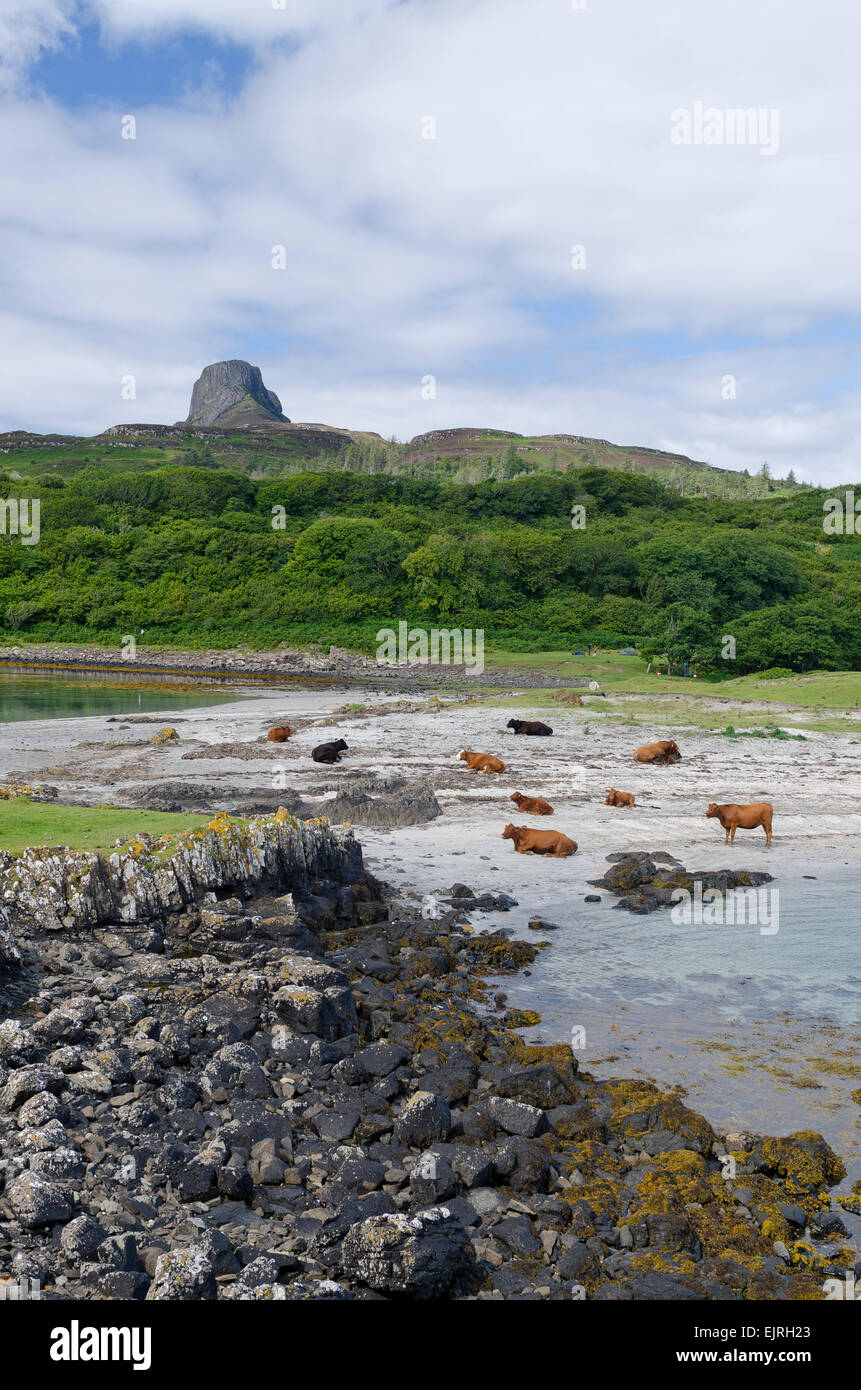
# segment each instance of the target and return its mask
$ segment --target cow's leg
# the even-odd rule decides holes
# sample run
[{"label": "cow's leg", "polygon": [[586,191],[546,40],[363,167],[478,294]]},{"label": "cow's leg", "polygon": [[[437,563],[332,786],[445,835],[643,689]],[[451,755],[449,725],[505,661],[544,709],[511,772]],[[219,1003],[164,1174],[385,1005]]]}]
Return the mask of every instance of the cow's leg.
[{"label": "cow's leg", "polygon": [[730,828],[726,826],[725,831],[725,847],[728,842],[730,833]]},{"label": "cow's leg", "polygon": [[734,844],[734,840],[737,827],[736,825],[732,825],[731,832],[730,841],[733,846]]}]

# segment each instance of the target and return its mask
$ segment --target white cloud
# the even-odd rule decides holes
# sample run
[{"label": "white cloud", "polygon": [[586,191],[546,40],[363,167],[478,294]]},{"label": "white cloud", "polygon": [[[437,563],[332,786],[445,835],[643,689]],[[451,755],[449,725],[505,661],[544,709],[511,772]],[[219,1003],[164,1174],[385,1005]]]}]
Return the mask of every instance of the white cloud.
[{"label": "white cloud", "polygon": [[12,87],[23,69],[43,53],[59,47],[62,42],[76,33],[74,19],[78,0],[0,0],[0,91]]},{"label": "white cloud", "polygon": [[[810,8],[804,0],[704,0],[693,15],[687,0],[592,0],[584,12],[561,0],[290,1],[281,13],[265,0],[91,0],[111,41],[158,37],[193,23],[214,36],[258,44],[259,64],[238,100],[138,109],[136,141],[120,139],[120,105],[71,113],[20,89],[0,109],[5,214],[0,232],[9,322],[19,336],[5,339],[6,425],[93,430],[121,418],[176,419],[185,414],[190,383],[203,363],[231,354],[257,359],[290,415],[401,434],[462,423],[586,433],[708,457],[713,463],[829,477],[855,477],[861,398],[847,382],[847,350],[829,345],[828,323],[860,314],[855,56],[861,20],[834,0]],[[694,104],[780,110],[780,151],[770,158],[749,147],[673,146],[672,111]],[[63,34],[73,6],[33,0],[16,48],[20,63]],[[114,385],[127,370],[139,378],[138,401],[113,406]],[[271,46],[274,23],[308,39],[294,52]],[[739,376],[738,399],[722,404],[717,385],[725,371]],[[422,402],[417,385],[426,372],[439,379],[437,401]],[[271,247],[286,246],[287,270],[271,269]],[[570,268],[573,244],[586,247],[586,270]],[[436,122],[436,139],[421,138],[426,115]]]},{"label": "white cloud", "polygon": [[89,0],[90,7],[99,17],[106,31],[111,37],[122,40],[152,36],[193,28],[238,42],[255,44],[293,35],[321,33],[374,15],[399,0]]}]

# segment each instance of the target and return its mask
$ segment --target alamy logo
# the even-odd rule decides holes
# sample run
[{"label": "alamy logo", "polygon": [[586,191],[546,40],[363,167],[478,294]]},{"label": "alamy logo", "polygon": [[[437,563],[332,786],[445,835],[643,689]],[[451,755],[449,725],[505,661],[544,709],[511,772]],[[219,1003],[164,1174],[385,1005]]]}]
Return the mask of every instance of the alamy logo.
[{"label": "alamy logo", "polygon": [[151,1366],[151,1329],[135,1327],[105,1327],[81,1326],[78,1320],[73,1319],[68,1327],[55,1327],[51,1333],[50,1359],[60,1362],[81,1361],[117,1361],[132,1362],[134,1371],[149,1370]]},{"label": "alamy logo", "polygon": [[684,926],[759,925],[760,935],[773,935],[779,932],[779,890],[749,887],[724,893],[716,888],[703,889],[702,881],[695,880],[692,892],[683,888],[674,889],[672,896],[673,906],[670,914],[674,924]]},{"label": "alamy logo", "polygon": [[861,519],[857,515],[861,510],[861,498],[856,502],[854,490],[848,489],[842,496],[826,498],[823,503],[823,531],[828,535],[861,534]]},{"label": "alamy logo", "polygon": [[394,629],[381,629],[376,634],[377,649],[376,658],[378,664],[464,665],[471,674],[481,674],[484,669],[484,629],[458,629],[410,629],[407,622],[401,621],[396,634]]},{"label": "alamy logo", "polygon": [[0,1301],[28,1301],[41,1299],[41,1283],[39,1279],[20,1277],[18,1279],[0,1280]]},{"label": "alamy logo", "polygon": [[21,544],[29,546],[37,544],[40,538],[40,499],[18,498],[0,499],[0,535],[20,536]]},{"label": "alamy logo", "polygon": [[779,110],[772,108],[723,108],[707,107],[700,101],[694,101],[692,108],[677,108],[671,114],[672,126],[670,138],[675,145],[758,146],[761,157],[775,155],[779,150]]}]

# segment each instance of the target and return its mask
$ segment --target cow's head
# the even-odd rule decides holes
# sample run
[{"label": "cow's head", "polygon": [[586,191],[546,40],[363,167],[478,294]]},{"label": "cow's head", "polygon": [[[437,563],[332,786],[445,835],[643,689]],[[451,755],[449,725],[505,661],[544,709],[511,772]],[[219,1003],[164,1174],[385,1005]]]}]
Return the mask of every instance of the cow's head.
[{"label": "cow's head", "polygon": [[512,823],[508,823],[505,827],[500,838],[509,839],[514,839],[517,828]]},{"label": "cow's head", "polygon": [[720,812],[720,808],[716,803],[711,803],[708,808],[705,814],[705,818],[715,818],[719,816]]}]

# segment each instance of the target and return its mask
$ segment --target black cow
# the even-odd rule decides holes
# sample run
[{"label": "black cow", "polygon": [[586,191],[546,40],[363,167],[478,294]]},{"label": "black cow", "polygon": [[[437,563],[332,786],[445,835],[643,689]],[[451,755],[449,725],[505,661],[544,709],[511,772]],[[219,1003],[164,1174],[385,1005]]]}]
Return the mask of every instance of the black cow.
[{"label": "black cow", "polygon": [[550,727],[540,721],[524,721],[511,718],[505,727],[512,729],[515,735],[527,735],[548,736],[552,735],[553,731]]},{"label": "black cow", "polygon": [[314,748],[312,752],[312,757],[315,762],[331,764],[341,761],[340,752],[348,749],[348,746],[344,740],[339,740],[322,744]]}]

